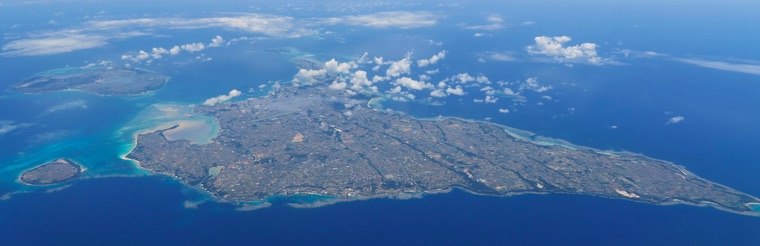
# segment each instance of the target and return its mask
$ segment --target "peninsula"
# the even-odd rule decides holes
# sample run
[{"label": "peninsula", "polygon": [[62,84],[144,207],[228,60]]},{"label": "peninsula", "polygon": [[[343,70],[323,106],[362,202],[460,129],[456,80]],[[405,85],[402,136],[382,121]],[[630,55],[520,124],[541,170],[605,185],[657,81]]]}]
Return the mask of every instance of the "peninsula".
[{"label": "peninsula", "polygon": [[136,146],[127,157],[136,160],[142,168],[173,176],[190,185],[202,187],[220,200],[265,203],[272,197],[311,195],[330,197],[337,201],[383,197],[395,197],[446,192],[454,188],[482,195],[506,196],[527,193],[553,193],[576,194],[625,199],[656,204],[684,204],[713,207],[740,214],[756,215],[760,199],[703,179],[675,164],[638,155],[618,155],[590,149],[538,143],[511,133],[506,126],[451,118],[430,120],[415,119],[404,115],[375,110],[368,106],[369,98],[348,95],[322,86],[284,86],[266,97],[210,106],[196,106],[196,112],[217,118],[221,129],[211,143],[197,144],[185,139],[167,138],[163,129],[138,135]]},{"label": "peninsula", "polygon": [[162,88],[169,80],[168,76],[161,75],[147,70],[128,68],[118,68],[90,67],[88,68],[66,68],[53,70],[37,74],[27,79],[12,86],[11,89],[23,93],[44,93],[70,90],[74,90],[101,95],[112,96],[129,96],[138,95],[153,91]]},{"label": "peninsula", "polygon": [[83,170],[82,167],[70,160],[64,159],[58,159],[34,168],[23,172],[19,178],[23,183],[31,185],[46,185],[62,183],[78,177]]}]

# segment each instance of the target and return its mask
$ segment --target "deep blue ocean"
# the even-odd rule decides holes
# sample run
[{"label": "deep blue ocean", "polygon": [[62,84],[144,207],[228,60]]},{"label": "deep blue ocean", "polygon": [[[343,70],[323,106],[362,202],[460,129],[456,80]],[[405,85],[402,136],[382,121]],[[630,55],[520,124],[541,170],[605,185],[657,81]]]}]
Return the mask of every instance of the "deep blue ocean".
[{"label": "deep blue ocean", "polygon": [[713,209],[678,206],[661,207],[618,200],[562,195],[530,195],[502,198],[476,196],[458,192],[410,200],[388,200],[384,199],[344,203],[313,209],[295,209],[278,204],[270,208],[240,213],[229,206],[205,203],[197,209],[184,209],[181,184],[158,177],[145,178],[117,178],[83,181],[60,192],[19,196],[2,204],[1,235],[5,245],[170,245],[193,244],[308,245],[564,245],[573,244],[628,245],[754,245],[759,241],[757,218],[728,214]]},{"label": "deep blue ocean", "polygon": [[[244,42],[206,52],[213,60],[200,63],[193,55],[159,61],[145,67],[173,77],[167,87],[146,97],[106,97],[76,92],[25,95],[4,90],[0,96],[0,124],[16,125],[15,129],[0,136],[0,195],[12,193],[0,199],[0,245],[178,245],[182,244],[321,245],[760,245],[760,218],[732,214],[711,208],[678,205],[660,206],[613,199],[568,195],[524,195],[509,197],[483,197],[459,191],[407,200],[378,199],[344,203],[301,210],[276,201],[273,207],[243,212],[228,204],[208,202],[186,209],[186,202],[205,196],[165,176],[147,175],[119,157],[130,147],[131,132],[125,130],[143,110],[156,103],[196,104],[238,88],[247,97],[259,95],[259,85],[289,81],[297,71],[289,56],[263,51],[269,48],[294,48],[319,60],[348,60],[364,53],[400,60],[410,50],[420,59],[446,48],[449,52],[434,80],[459,73],[484,74],[493,80],[518,81],[533,77],[554,88],[542,95],[525,92],[528,102],[522,103],[503,98],[496,104],[474,104],[475,94],[441,99],[442,107],[423,103],[388,102],[385,106],[418,117],[454,116],[494,122],[583,145],[605,150],[625,150],[676,163],[704,178],[755,196],[760,196],[760,76],[705,68],[664,59],[623,57],[621,49],[664,52],[676,56],[698,54],[700,58],[729,57],[739,59],[758,59],[760,50],[745,45],[759,43],[755,27],[736,24],[759,19],[745,8],[725,14],[733,5],[716,8],[708,3],[679,13],[676,3],[649,8],[647,4],[625,4],[626,11],[601,11],[615,7],[608,3],[596,9],[577,8],[561,2],[553,9],[518,1],[514,8],[503,8],[509,22],[536,21],[532,26],[513,25],[486,38],[472,38],[473,31],[450,26],[475,22],[470,16],[498,12],[487,8],[466,8],[467,13],[451,14],[440,26],[417,30],[335,28],[339,33],[324,39],[312,38]],[[235,31],[204,30],[167,30],[167,36],[116,40],[106,47],[42,57],[0,57],[0,88],[5,88],[38,72],[119,57],[126,52],[193,41],[207,41],[216,34],[229,39],[245,35]],[[623,64],[602,66],[537,63],[520,54],[536,35],[572,35],[577,42],[598,42],[605,57],[612,57]],[[89,168],[83,178],[53,191],[18,184],[14,178],[26,168],[60,157],[71,158]],[[12,18],[0,4],[0,19],[8,23],[28,21],[30,30],[39,29],[59,5]],[[133,18],[140,8],[116,8],[101,4],[70,11],[69,19],[59,18],[61,25],[79,23],[76,17],[108,7],[112,16]],[[518,62],[477,61],[486,51],[516,55]],[[237,4],[223,4],[206,11],[184,13],[189,16],[236,10]],[[172,4],[158,4],[154,10],[158,13],[173,12]],[[15,36],[22,31],[3,23],[0,29]],[[685,116],[685,121],[675,124],[665,123],[673,116]],[[429,38],[444,46],[426,45]],[[502,107],[511,109],[509,114],[497,113]],[[551,101],[539,98],[549,94]],[[449,11],[441,6],[436,11]]]}]

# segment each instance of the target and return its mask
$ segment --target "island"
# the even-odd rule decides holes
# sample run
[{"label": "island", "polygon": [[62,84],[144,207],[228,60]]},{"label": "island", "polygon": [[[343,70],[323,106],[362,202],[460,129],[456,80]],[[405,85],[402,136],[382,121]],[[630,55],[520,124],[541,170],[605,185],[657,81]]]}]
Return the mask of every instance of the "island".
[{"label": "island", "polygon": [[20,175],[19,180],[24,183],[30,185],[47,185],[63,183],[76,178],[80,176],[84,168],[70,160],[64,159],[58,159],[53,161],[52,161],[24,172]]},{"label": "island", "polygon": [[16,84],[11,87],[12,90],[24,93],[35,93],[33,94],[72,90],[108,96],[131,96],[143,94],[163,88],[168,81],[169,77],[153,72],[147,70],[131,68],[97,67],[93,67],[81,68],[77,67],[75,68],[66,68],[53,70],[37,74]]},{"label": "island", "polygon": [[[221,201],[266,203],[273,198],[307,196],[318,196],[333,202],[385,197],[398,198],[445,192],[457,189],[480,195],[505,196],[528,193],[540,194],[561,193],[624,199],[655,204],[684,204],[713,207],[739,214],[758,215],[758,198],[701,178],[682,167],[669,162],[629,153],[610,153],[584,147],[534,141],[505,126],[492,123],[453,118],[417,119],[399,113],[376,109],[371,97],[364,95],[350,95],[318,85],[312,86],[282,86],[265,97],[208,106],[196,106],[195,112],[218,118],[220,130],[210,143],[200,144],[185,139],[167,138],[166,132],[176,128],[143,132],[137,136],[136,145],[126,157],[136,161],[141,168],[175,177],[189,185],[202,188]],[[317,205],[330,203],[322,201]]]}]

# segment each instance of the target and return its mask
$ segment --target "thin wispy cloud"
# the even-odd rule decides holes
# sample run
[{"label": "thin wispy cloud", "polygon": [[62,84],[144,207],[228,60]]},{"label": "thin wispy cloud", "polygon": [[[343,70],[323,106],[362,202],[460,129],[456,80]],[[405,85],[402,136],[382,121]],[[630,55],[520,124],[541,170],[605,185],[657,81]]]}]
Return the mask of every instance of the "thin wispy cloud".
[{"label": "thin wispy cloud", "polygon": [[678,57],[673,55],[651,51],[640,51],[624,49],[617,52],[628,58],[651,59],[660,59],[698,66],[701,67],[725,71],[742,73],[754,75],[760,75],[760,61],[748,60],[737,60],[740,62],[732,62],[711,60],[696,58],[688,58]]},{"label": "thin wispy cloud", "polygon": [[84,29],[101,30],[118,30],[128,28],[144,28],[187,29],[220,28],[251,33],[256,33],[274,37],[300,37],[306,34],[312,34],[317,31],[306,29],[295,23],[295,19],[291,17],[274,15],[251,13],[246,13],[233,16],[221,17],[197,18],[144,18],[117,20],[97,21],[87,22]]},{"label": "thin wispy cloud", "polygon": [[487,60],[503,62],[512,62],[520,60],[515,56],[516,55],[512,52],[500,52],[488,51],[490,52],[485,52],[481,54],[480,55],[480,60],[481,58],[484,63],[486,59]]},{"label": "thin wispy cloud", "polygon": [[57,112],[62,111],[78,109],[86,109],[89,107],[86,101],[82,100],[75,100],[77,101],[64,102],[66,103],[59,104],[51,107],[42,114],[48,114]]},{"label": "thin wispy cloud", "polygon": [[[409,29],[436,25],[443,16],[429,12],[393,11],[361,15],[354,15],[331,18],[309,19],[298,19],[286,16],[252,13],[235,14],[228,16],[200,18],[140,18],[116,20],[96,20],[88,21],[77,27],[60,30],[44,31],[31,34],[21,39],[10,41],[2,46],[0,56],[33,56],[50,55],[101,47],[108,45],[111,41],[131,37],[151,35],[160,35],[161,29],[193,29],[216,28],[252,34],[256,34],[272,38],[296,38],[321,35],[319,29],[325,25],[348,25],[375,28],[390,28]],[[187,51],[202,50],[201,47],[188,47],[182,48]],[[213,42],[207,45],[213,47],[222,44]]]},{"label": "thin wispy cloud", "polygon": [[324,19],[324,23],[329,24],[338,24],[379,28],[392,28],[407,29],[424,27],[437,25],[439,19],[444,18],[441,15],[424,11],[417,12],[403,11],[392,11],[390,12],[384,12],[362,15],[356,15]]},{"label": "thin wispy cloud", "polygon": [[79,50],[95,48],[107,45],[109,38],[99,35],[75,34],[52,34],[41,37],[12,41],[2,47],[2,56],[37,56],[64,53]]},{"label": "thin wispy cloud", "polygon": [[698,66],[708,68],[726,71],[743,73],[756,75],[760,75],[760,65],[753,64],[733,63],[726,62],[720,61],[711,61],[698,59],[676,58],[674,60],[684,63]]},{"label": "thin wispy cloud", "polygon": [[686,119],[685,118],[684,116],[674,116],[667,120],[666,124],[677,124],[682,122]]},{"label": "thin wispy cloud", "polygon": [[465,26],[465,29],[473,30],[492,31],[499,30],[505,28],[504,21],[501,17],[497,16],[490,16],[486,18],[487,24],[479,25],[477,25]]},{"label": "thin wispy cloud", "polygon": [[[0,56],[31,56],[50,55],[100,47],[104,46],[115,40],[139,36],[154,35],[160,34],[160,29],[188,29],[217,28],[244,32],[279,38],[295,38],[312,35],[317,35],[318,31],[306,28],[302,25],[296,23],[292,17],[258,14],[243,14],[238,16],[193,19],[187,18],[144,18],[117,20],[104,20],[88,21],[78,27],[60,30],[38,32],[18,40],[11,41],[2,46]],[[199,48],[187,46],[185,50],[190,51]],[[209,45],[222,45],[213,42]]]},{"label": "thin wispy cloud", "polygon": [[0,120],[0,137],[7,134],[12,132],[15,131],[32,126],[32,124],[26,123],[17,123],[13,121],[7,120]]}]

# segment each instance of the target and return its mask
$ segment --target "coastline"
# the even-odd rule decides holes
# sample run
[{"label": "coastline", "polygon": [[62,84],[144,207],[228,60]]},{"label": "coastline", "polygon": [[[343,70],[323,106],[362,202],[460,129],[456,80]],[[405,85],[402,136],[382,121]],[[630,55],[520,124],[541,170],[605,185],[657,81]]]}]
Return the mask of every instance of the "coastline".
[{"label": "coastline", "polygon": [[[680,204],[704,207],[711,207],[733,213],[754,216],[760,216],[760,212],[746,211],[727,208],[715,203],[704,201],[688,201],[675,199],[663,202],[641,200],[636,197],[610,196],[601,194],[587,194],[564,191],[550,191],[532,190],[516,191],[499,194],[485,194],[465,187],[451,186],[445,189],[423,191],[416,193],[382,194],[375,194],[351,197],[328,197],[317,201],[301,203],[287,203],[291,207],[305,208],[320,207],[342,202],[380,198],[402,199],[412,197],[422,197],[428,194],[448,193],[455,189],[459,189],[477,195],[504,197],[526,194],[563,194],[580,195],[627,200],[656,205],[667,205]],[[698,177],[684,167],[664,160],[660,160],[629,152],[622,151],[604,151],[589,147],[575,145],[567,141],[539,136],[534,133],[487,121],[442,116],[433,118],[416,118],[407,115],[410,119],[428,121],[458,120],[463,122],[492,125],[504,130],[510,136],[516,139],[540,146],[556,146],[572,150],[588,152],[600,155],[644,158],[654,161],[666,168],[674,168],[685,175]],[[166,131],[171,129],[158,129],[169,124],[165,123],[157,127],[149,127],[132,133],[133,143],[129,151],[122,155],[123,159],[132,161],[140,169],[154,173],[169,176],[191,188],[204,191],[213,201],[235,204],[242,207],[253,208],[259,208],[269,206],[272,202],[281,198],[297,200],[305,195],[316,195],[310,193],[285,195],[275,194],[258,201],[244,201],[224,199],[216,196],[212,191],[201,185],[189,185],[180,178],[171,174],[156,172],[141,167],[139,161],[128,158],[129,153],[133,151],[136,146],[139,135],[159,131]],[[382,101],[385,97],[377,97],[368,100],[367,107],[382,113],[393,113],[382,109]],[[729,188],[710,181],[704,181],[719,187]],[[750,209],[754,208],[750,202],[745,206]],[[755,197],[747,195],[757,201]]]},{"label": "coastline", "polygon": [[[88,169],[83,165],[73,160],[65,158],[57,158],[47,161],[42,164],[24,170],[16,177],[16,182],[23,185],[30,186],[45,187],[43,186],[59,185],[64,184],[70,181],[81,177]],[[64,162],[69,165],[76,168],[75,174],[70,177],[52,182],[44,184],[40,183],[31,183],[23,180],[23,175],[28,172],[50,164],[56,163],[57,162]]]}]

